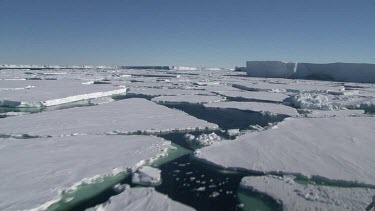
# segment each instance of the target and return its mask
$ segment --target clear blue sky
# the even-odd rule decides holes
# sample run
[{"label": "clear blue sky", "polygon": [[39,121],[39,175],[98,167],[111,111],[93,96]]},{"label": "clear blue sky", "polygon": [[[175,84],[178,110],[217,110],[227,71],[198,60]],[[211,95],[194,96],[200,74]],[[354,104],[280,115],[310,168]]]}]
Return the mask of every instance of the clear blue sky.
[{"label": "clear blue sky", "polygon": [[0,0],[0,63],[15,64],[98,64],[129,65],[162,65],[217,66],[230,67],[245,65],[245,60],[273,60],[319,62],[360,62],[375,63],[375,0],[226,0],[62,0]]}]

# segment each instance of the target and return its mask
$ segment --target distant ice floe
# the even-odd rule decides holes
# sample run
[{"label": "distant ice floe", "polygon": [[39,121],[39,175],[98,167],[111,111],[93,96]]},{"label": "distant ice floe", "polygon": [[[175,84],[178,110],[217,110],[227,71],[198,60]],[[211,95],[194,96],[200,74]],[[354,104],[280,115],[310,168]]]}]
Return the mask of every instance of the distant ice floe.
[{"label": "distant ice floe", "polygon": [[285,99],[289,97],[288,95],[281,93],[268,92],[260,91],[261,92],[253,91],[218,91],[214,93],[216,93],[222,95],[226,97],[236,98],[240,98],[248,100],[253,100],[266,101],[282,103]]},{"label": "distant ice floe", "polygon": [[344,187],[324,186],[313,184],[300,184],[293,181],[293,177],[283,176],[285,177],[265,176],[260,177],[244,177],[241,182],[241,187],[252,189],[258,192],[266,194],[279,202],[285,211],[298,211],[303,210],[307,211],[326,210],[334,211],[351,210],[364,210],[371,201],[371,196],[375,195],[375,190],[366,188],[350,188]]},{"label": "distant ice floe", "polygon": [[203,106],[213,108],[229,108],[243,110],[247,110],[257,112],[259,112],[272,115],[277,115],[298,116],[299,114],[296,109],[291,107],[280,104],[267,103],[251,102],[219,102],[217,103],[206,104]]},{"label": "distant ice floe", "polygon": [[153,102],[162,103],[189,103],[196,104],[211,103],[220,102],[225,100],[225,98],[219,96],[215,96],[195,95],[178,95],[176,96],[164,96],[156,97],[152,99]]},{"label": "distant ice floe", "polygon": [[[85,100],[116,95],[122,95],[126,94],[127,88],[122,88],[120,89],[111,85],[106,85],[102,86],[96,85],[82,85],[80,81],[61,80],[51,81],[6,81],[0,85],[0,89],[9,88],[9,91],[0,91],[0,106],[11,107],[33,107],[54,106],[69,103]],[[25,87],[27,88],[17,89],[13,87]]]},{"label": "distant ice floe", "polygon": [[372,152],[375,147],[374,137],[375,131],[375,118],[371,117],[348,117],[338,118],[307,118],[295,119],[289,118],[270,129],[259,132],[247,133],[238,137],[235,141],[229,142],[221,142],[201,149],[198,157],[212,163],[225,167],[247,169],[253,171],[270,173],[268,172],[290,173],[307,176],[307,177],[318,176],[332,180],[337,180],[361,183],[371,185],[375,184],[375,159]]},{"label": "distant ice floe", "polygon": [[170,109],[164,106],[158,105],[145,99],[133,98],[99,105],[91,107],[80,107],[50,112],[46,112],[23,116],[18,116],[10,118],[0,119],[0,134],[25,134],[43,136],[62,136],[74,134],[158,134],[163,132],[207,130],[215,130],[219,126],[190,116],[183,112],[174,109]]},{"label": "distant ice floe", "polygon": [[190,211],[195,210],[188,206],[172,200],[167,196],[160,193],[156,191],[152,188],[131,188],[127,186],[124,192],[116,196],[111,197],[109,202],[105,203],[94,208],[89,210],[94,211],[116,211],[120,210],[143,211],[147,210],[152,211],[157,211],[161,210],[166,211],[176,211],[174,210],[183,211]]},{"label": "distant ice floe", "polygon": [[263,81],[257,80],[253,81],[242,81],[234,83],[233,86],[236,88],[248,91],[255,91],[278,92],[289,92],[293,93],[306,92],[321,93],[325,93],[329,91],[340,91],[345,90],[345,87],[339,84],[330,83],[314,82],[303,82],[296,80],[285,80],[279,83],[272,83],[272,81]]},{"label": "distant ice floe", "polygon": [[29,209],[41,206],[45,207],[59,200],[61,191],[78,187],[84,180],[85,184],[98,181],[102,178],[126,171],[129,167],[136,167],[140,162],[145,163],[161,156],[166,156],[167,150],[171,147],[170,143],[161,138],[148,136],[77,136],[23,140],[7,139],[0,139],[0,165],[3,169],[0,173],[1,180],[0,187],[0,196],[2,203],[0,203],[0,210],[20,210]]},{"label": "distant ice floe", "polygon": [[131,88],[128,92],[129,95],[142,95],[154,97],[157,96],[170,96],[189,95],[202,95],[206,96],[210,95],[213,96],[215,95],[207,91],[202,90],[186,89],[169,89],[165,88],[161,89],[151,88]]},{"label": "distant ice floe", "polygon": [[255,77],[282,78],[307,79],[337,81],[352,82],[371,83],[375,83],[375,64],[353,63],[338,63],[322,64],[302,63],[298,63],[275,61],[246,61],[246,68],[248,76]]}]

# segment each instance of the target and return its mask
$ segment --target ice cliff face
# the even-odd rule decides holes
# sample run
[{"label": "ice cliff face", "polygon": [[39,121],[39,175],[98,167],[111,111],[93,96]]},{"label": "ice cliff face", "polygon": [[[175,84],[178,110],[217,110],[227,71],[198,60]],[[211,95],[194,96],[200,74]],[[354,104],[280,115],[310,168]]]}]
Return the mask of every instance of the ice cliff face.
[{"label": "ice cliff face", "polygon": [[247,65],[246,68],[248,76],[255,77],[282,78],[309,79],[322,80],[337,81],[352,82],[375,83],[375,64],[353,63],[335,63],[323,64],[301,63],[287,63],[279,61],[247,61]]}]

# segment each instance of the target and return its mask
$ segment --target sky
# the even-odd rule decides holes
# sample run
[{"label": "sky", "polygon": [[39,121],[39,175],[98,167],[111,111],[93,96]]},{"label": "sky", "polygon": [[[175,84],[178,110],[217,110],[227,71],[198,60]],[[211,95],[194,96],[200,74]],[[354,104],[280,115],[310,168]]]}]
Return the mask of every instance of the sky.
[{"label": "sky", "polygon": [[60,64],[70,65],[74,64],[113,65],[167,65],[223,67],[245,66],[246,60],[274,60],[321,63],[334,62],[352,62],[375,63],[375,0],[204,0],[0,0],[0,64]]}]

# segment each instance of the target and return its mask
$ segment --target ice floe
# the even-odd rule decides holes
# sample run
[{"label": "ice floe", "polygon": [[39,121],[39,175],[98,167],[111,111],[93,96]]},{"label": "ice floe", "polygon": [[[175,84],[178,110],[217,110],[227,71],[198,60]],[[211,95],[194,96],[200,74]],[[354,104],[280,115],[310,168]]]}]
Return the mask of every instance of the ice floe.
[{"label": "ice floe", "polygon": [[288,95],[281,93],[266,92],[246,91],[218,91],[215,93],[222,95],[226,97],[237,98],[242,98],[248,100],[252,100],[269,101],[282,103],[286,98],[290,97]]},{"label": "ice floe", "polygon": [[142,211],[161,211],[159,210],[168,211],[174,211],[178,210],[185,211],[190,211],[195,209],[189,207],[178,202],[172,200],[167,196],[160,193],[156,191],[152,188],[131,188],[127,187],[124,192],[116,196],[110,198],[109,202],[99,206],[92,210],[101,211],[117,211],[121,210]]},{"label": "ice floe", "polygon": [[186,134],[185,136],[185,140],[191,145],[197,145],[202,147],[203,146],[207,146],[211,145],[216,142],[220,142],[222,139],[220,136],[213,132],[214,133],[206,134],[202,134],[197,137],[191,134]]},{"label": "ice floe", "polygon": [[306,176],[317,176],[332,180],[336,180],[362,183],[370,185],[375,184],[375,159],[373,155],[373,150],[375,146],[374,136],[375,132],[375,118],[371,117],[348,117],[338,118],[329,118],[287,119],[271,129],[259,132],[248,133],[238,137],[235,141],[229,142],[220,142],[204,148],[199,151],[198,157],[212,163],[226,167],[247,169],[252,171],[263,172],[274,172],[300,174]]},{"label": "ice floe", "polygon": [[82,107],[32,114],[33,115],[18,116],[10,118],[0,119],[0,134],[24,134],[44,136],[56,136],[76,134],[95,134],[114,133],[129,134],[140,133],[157,134],[162,132],[181,131],[189,131],[211,129],[216,129],[218,126],[188,115],[185,113],[174,109],[170,109],[164,106],[158,105],[145,99],[133,98],[99,105],[90,107]]},{"label": "ice floe", "polygon": [[286,176],[282,177],[266,176],[261,177],[244,177],[241,182],[241,187],[252,189],[258,192],[266,194],[281,203],[285,211],[299,211],[303,210],[305,211],[328,210],[332,211],[355,210],[364,210],[371,201],[371,196],[375,194],[375,189],[363,188],[353,188],[329,186],[324,186],[313,184],[301,184],[294,182],[292,178]]},{"label": "ice floe", "polygon": [[124,171],[129,167],[136,167],[140,164],[149,161],[165,154],[167,149],[171,147],[170,143],[160,138],[145,136],[88,136],[78,136],[22,140],[8,139],[0,139],[0,165],[3,169],[0,173],[1,180],[0,187],[0,210],[21,210],[34,208],[50,201],[56,201],[60,198],[59,194],[61,191],[80,184],[84,179],[97,178],[113,175],[119,172]]},{"label": "ice floe", "polygon": [[156,186],[160,184],[161,182],[161,171],[158,169],[148,166],[141,166],[141,167],[136,170],[136,171],[132,173],[132,183],[147,186]]},{"label": "ice floe", "polygon": [[177,96],[164,96],[156,97],[152,99],[153,102],[162,103],[192,103],[196,104],[211,103],[223,101],[226,99],[224,98],[219,96],[215,96],[195,95],[179,95]]},{"label": "ice floe", "polygon": [[12,88],[17,87],[32,87],[34,88],[15,90],[15,89],[7,91],[0,91],[0,106],[17,107],[29,107],[52,106],[68,103],[101,97],[124,94],[126,93],[126,88],[118,88],[112,85],[82,85],[80,81],[61,80],[49,81],[39,80],[41,81],[5,81],[6,83],[2,82],[0,86],[4,88],[8,87]]},{"label": "ice floe", "polygon": [[220,102],[216,103],[206,104],[203,106],[213,108],[229,108],[242,110],[246,110],[265,113],[270,114],[278,114],[290,116],[297,116],[298,114],[297,110],[294,108],[285,105],[279,104],[270,103],[250,102]]}]

